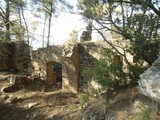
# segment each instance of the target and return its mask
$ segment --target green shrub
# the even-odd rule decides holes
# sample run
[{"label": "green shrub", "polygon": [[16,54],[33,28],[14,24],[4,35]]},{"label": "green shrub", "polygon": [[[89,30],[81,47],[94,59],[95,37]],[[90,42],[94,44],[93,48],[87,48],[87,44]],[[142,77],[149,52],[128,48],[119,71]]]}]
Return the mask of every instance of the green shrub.
[{"label": "green shrub", "polygon": [[95,70],[93,78],[104,87],[107,88],[115,88],[113,89],[117,88],[117,90],[120,86],[125,84],[126,83],[125,78],[126,78],[126,74],[122,71],[122,64],[116,65],[113,63],[114,59],[114,55],[117,55],[110,49],[104,49],[102,52],[103,57],[98,61],[96,63]]},{"label": "green shrub", "polygon": [[88,102],[89,98],[89,94],[85,93],[80,93],[78,96],[79,100],[81,104],[82,105],[83,105]]},{"label": "green shrub", "polygon": [[98,89],[100,90],[94,90],[96,89],[92,88],[93,87],[89,85],[87,89],[78,95],[79,99],[79,100],[82,105],[86,103],[92,98],[102,99],[100,97],[100,96],[102,92],[102,90]]},{"label": "green shrub", "polygon": [[150,109],[146,107],[142,107],[140,113],[139,111],[137,118],[138,116],[137,120],[151,120],[151,113]]},{"label": "green shrub", "polygon": [[97,92],[97,95],[95,96],[99,96],[101,93],[100,91],[95,91],[88,87],[90,86],[88,81],[89,81],[92,79],[101,85],[103,90],[107,91],[107,92],[104,96],[106,101],[109,102],[113,94],[113,92],[118,91],[121,89],[125,89],[129,87],[132,87],[138,84],[139,75],[146,69],[142,66],[137,65],[139,64],[129,66],[129,71],[131,72],[127,73],[123,72],[123,63],[117,64],[114,63],[114,58],[117,54],[117,53],[108,48],[106,48],[102,50],[101,57],[98,61],[95,61],[95,68],[91,70],[88,68],[84,69],[82,73],[82,76],[85,78],[80,82],[87,83],[88,85],[87,90],[84,92],[83,93],[80,98],[82,102],[82,103],[87,101],[88,100],[92,97],[94,97],[95,93]]}]

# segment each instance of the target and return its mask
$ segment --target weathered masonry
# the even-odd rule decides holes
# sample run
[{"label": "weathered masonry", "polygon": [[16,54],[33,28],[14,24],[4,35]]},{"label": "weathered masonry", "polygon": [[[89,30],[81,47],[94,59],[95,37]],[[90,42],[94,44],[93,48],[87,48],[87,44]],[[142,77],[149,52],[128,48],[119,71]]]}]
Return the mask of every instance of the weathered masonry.
[{"label": "weathered masonry", "polygon": [[24,42],[22,42],[18,41],[18,42],[2,43],[0,43],[0,71],[10,71],[21,72],[25,72],[27,71],[30,64],[30,57],[29,46]]},{"label": "weathered masonry", "polygon": [[[45,81],[48,86],[52,86],[57,85],[61,87],[62,89],[66,89],[76,93],[80,90],[81,86],[86,85],[84,84],[80,84],[82,80],[86,82],[87,84],[87,80],[91,79],[93,75],[94,74],[86,75],[88,76],[83,75],[83,71],[86,69],[93,71],[95,67],[95,61],[99,60],[101,51],[103,47],[107,45],[102,44],[98,44],[93,42],[85,42],[79,43],[75,45],[61,46],[52,46],[45,48],[41,48],[32,52],[31,56],[30,57],[29,47],[26,43],[22,42],[12,42],[7,44],[3,43],[0,45],[5,47],[0,47],[0,71],[14,71],[27,73],[31,78],[39,78]],[[115,64],[119,64],[120,56],[116,56],[115,59]]]},{"label": "weathered masonry", "polygon": [[[35,51],[33,51],[32,56],[32,62],[31,60],[32,65],[30,69],[31,73],[32,76],[39,77],[44,80],[45,80],[48,85],[61,84],[62,84],[62,88],[65,89],[70,90],[76,93],[78,92],[78,88],[80,76],[79,57],[78,50],[77,46],[73,46],[73,50],[71,52],[73,53],[67,53],[69,51],[66,51],[66,53],[59,48],[56,46],[52,46],[47,48],[42,48]],[[70,56],[66,56],[69,54],[70,54]]]},{"label": "weathered masonry", "polygon": [[76,93],[79,91],[80,85],[80,79],[81,81],[84,77],[82,73],[83,70],[87,68],[92,69],[90,70],[94,69],[94,63],[96,59],[97,61],[98,49],[99,49],[97,45],[92,42],[88,43],[79,43],[75,45],[71,46],[65,50],[57,46],[53,46],[46,48],[42,48],[32,52],[32,59],[31,74],[32,76],[39,77],[44,80],[45,80],[48,85],[52,85],[61,83],[62,84],[62,88],[65,89],[70,90]]}]

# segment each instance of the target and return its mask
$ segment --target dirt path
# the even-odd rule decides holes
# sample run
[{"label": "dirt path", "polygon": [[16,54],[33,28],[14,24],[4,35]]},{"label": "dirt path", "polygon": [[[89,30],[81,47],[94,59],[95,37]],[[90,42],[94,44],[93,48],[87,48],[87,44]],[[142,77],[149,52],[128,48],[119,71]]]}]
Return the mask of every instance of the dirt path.
[{"label": "dirt path", "polygon": [[[34,91],[31,89],[22,88],[18,90],[10,93],[5,93],[1,92],[0,95],[0,120],[52,120],[60,120],[65,119],[67,120],[70,116],[75,117],[73,116],[77,116],[79,117],[74,119],[76,120],[80,120],[81,119],[79,115],[76,114],[76,112],[80,110],[80,104],[78,100],[77,95],[70,93],[66,91],[60,90],[52,92]],[[6,78],[10,75],[6,74],[8,75],[1,75],[0,78],[0,89],[1,89],[9,84],[9,82]],[[12,103],[10,100],[12,98],[17,98],[17,100],[16,101]]]},{"label": "dirt path", "polygon": [[[94,98],[89,100],[85,105],[81,105],[78,98],[78,95],[62,90],[54,89],[48,92],[44,92],[43,85],[42,81],[31,82],[33,83],[28,86],[19,86],[21,87],[15,90],[11,90],[9,93],[5,93],[0,91],[0,120],[106,120],[106,118],[114,120],[133,120],[140,119],[145,117],[149,117],[153,120],[160,120],[160,116],[157,112],[157,103],[149,98],[145,96],[138,93],[137,87],[132,88],[119,91],[112,100],[111,103],[107,104],[103,101],[102,96],[100,98],[102,99]],[[9,85],[8,74],[2,73],[4,74],[0,74],[0,90],[2,90]],[[149,120],[151,119],[146,119]]]}]

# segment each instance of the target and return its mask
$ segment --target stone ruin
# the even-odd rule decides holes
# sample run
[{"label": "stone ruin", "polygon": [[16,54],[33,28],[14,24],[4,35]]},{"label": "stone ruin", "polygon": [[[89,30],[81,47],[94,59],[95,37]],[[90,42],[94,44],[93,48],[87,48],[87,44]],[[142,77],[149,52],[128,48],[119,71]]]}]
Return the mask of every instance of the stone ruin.
[{"label": "stone ruin", "polygon": [[17,42],[3,43],[0,43],[0,71],[4,71],[21,72],[27,72],[27,71],[29,67],[30,61],[30,57],[29,46],[24,42],[20,42],[21,41]]},{"label": "stone ruin", "polygon": [[[95,65],[95,61],[99,59],[100,57],[100,53],[102,49],[105,45],[104,46],[98,45],[97,44],[93,42],[89,42],[79,43],[75,45],[69,45],[64,47],[60,46],[52,46],[45,48],[39,48],[38,50],[32,51],[32,54],[30,54],[30,50],[28,45],[26,43],[22,42],[16,42],[14,43],[9,43],[4,45],[2,45],[6,47],[0,49],[0,71],[11,71],[11,72],[15,71],[19,73],[25,73],[26,77],[22,75],[17,76],[19,75],[12,76],[11,80],[19,79],[25,77],[28,81],[29,79],[27,78],[33,78],[31,79],[37,78],[42,80],[49,86],[59,86],[63,89],[66,89],[75,93],[76,93],[80,90],[81,86],[80,81],[82,80],[87,82],[87,78],[91,79],[93,75],[88,75],[86,79],[82,72],[86,69],[93,70]],[[116,61],[119,61],[120,57],[116,55]],[[25,83],[25,81],[20,81],[20,83]]]},{"label": "stone ruin", "polygon": [[35,51],[33,51],[32,56],[31,65],[32,65],[30,69],[31,73],[31,77],[32,76],[38,77],[46,81],[46,85],[47,84],[50,86],[55,84],[59,84],[62,85],[62,88],[69,89],[74,92],[76,93],[78,91],[79,73],[79,60],[78,62],[79,57],[78,52],[78,48],[74,46],[70,57],[66,56],[67,55],[62,56],[63,51],[59,48],[56,46],[52,46],[47,48],[42,48]]},{"label": "stone ruin", "polygon": [[[8,71],[16,73],[25,73],[26,76],[29,76],[35,78],[39,78],[45,81],[47,85],[51,86],[57,84],[63,88],[64,89],[70,90],[76,93],[79,91],[80,87],[80,81],[84,79],[85,79],[82,73],[83,70],[87,68],[88,69],[93,70],[94,68],[94,62],[100,58],[99,53],[100,55],[101,48],[102,48],[107,45],[101,46],[103,45],[97,45],[96,43],[92,42],[84,43],[86,42],[79,43],[75,45],[70,45],[65,48],[64,48],[60,46],[51,46],[47,48],[41,48],[35,51],[34,50],[30,56],[30,49],[28,45],[24,42],[18,41],[19,42],[1,43],[0,44],[0,71]],[[147,69],[144,73],[140,75],[139,86],[140,92],[147,96],[148,96],[157,100],[160,100],[160,89],[159,91],[160,84],[159,79],[160,81],[160,56],[153,64],[150,68]],[[122,62],[120,56],[115,56],[115,64],[119,63],[118,64]],[[90,78],[93,76],[87,76]],[[24,77],[23,75],[22,78]]]},{"label": "stone ruin", "polygon": [[97,47],[94,43],[88,44],[78,43],[80,44],[69,46],[67,47],[69,48],[62,48],[57,46],[53,46],[46,48],[42,48],[35,51],[33,51],[32,56],[31,65],[32,65],[30,69],[31,73],[31,76],[34,76],[39,77],[44,80],[45,80],[48,85],[61,84],[63,89],[71,90],[72,92],[76,93],[79,91],[80,87],[80,80],[83,79],[82,71],[86,68],[93,69],[94,67],[94,63],[96,59],[96,58],[89,53],[89,50],[93,50],[94,52],[97,51]]}]

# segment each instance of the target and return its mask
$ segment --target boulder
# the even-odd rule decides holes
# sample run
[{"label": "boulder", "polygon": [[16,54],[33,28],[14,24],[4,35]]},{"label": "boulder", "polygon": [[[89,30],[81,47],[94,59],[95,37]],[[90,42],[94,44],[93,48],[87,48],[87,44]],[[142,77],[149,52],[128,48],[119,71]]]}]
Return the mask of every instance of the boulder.
[{"label": "boulder", "polygon": [[154,99],[154,100],[159,101],[160,101],[160,56],[152,65],[151,67],[147,69],[144,73],[140,75],[140,80],[138,81],[139,85],[139,91],[146,96],[147,96]]}]

